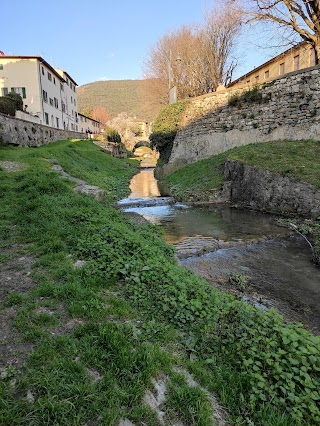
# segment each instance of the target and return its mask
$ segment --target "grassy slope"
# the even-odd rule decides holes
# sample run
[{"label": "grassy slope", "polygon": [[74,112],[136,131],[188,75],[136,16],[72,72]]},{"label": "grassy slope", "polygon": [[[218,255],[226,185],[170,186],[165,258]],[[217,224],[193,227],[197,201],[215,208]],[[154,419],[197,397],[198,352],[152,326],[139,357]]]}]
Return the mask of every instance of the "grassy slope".
[{"label": "grassy slope", "polygon": [[125,112],[130,116],[135,116],[140,119],[143,119],[147,121],[152,121],[160,111],[161,105],[153,101],[146,104],[145,99],[144,87],[147,82],[143,80],[112,80],[108,81],[100,81],[87,84],[79,87],[77,91],[79,107],[79,111],[83,111],[85,108],[90,107],[101,106],[107,109],[111,117],[116,117],[120,112]]},{"label": "grassy slope", "polygon": [[[199,388],[190,388],[182,375],[172,369],[176,365],[188,368],[207,390],[218,393],[223,405],[229,409],[229,424],[276,426],[315,425],[320,420],[314,401],[319,398],[318,367],[319,340],[297,326],[285,326],[282,319],[274,311],[262,312],[209,287],[205,282],[177,265],[171,248],[165,244],[152,225],[134,225],[120,212],[113,208],[113,202],[127,193],[129,180],[135,169],[128,160],[114,160],[89,142],[60,142],[36,149],[0,148],[0,160],[25,162],[25,170],[9,174],[0,170],[0,242],[3,251],[12,246],[25,247],[37,257],[37,263],[33,273],[36,287],[27,293],[11,292],[2,303],[2,312],[9,308],[16,310],[15,325],[23,340],[34,344],[34,350],[20,371],[10,367],[0,382],[0,425],[77,425],[92,424],[117,425],[120,418],[128,417],[136,424],[158,425],[156,415],[141,401],[152,379],[163,371],[170,377],[169,394],[164,408],[168,416],[179,417],[187,424],[201,426],[211,425],[211,407],[205,393]],[[72,191],[72,184],[53,172],[45,158],[54,158],[69,173],[105,189],[107,193],[105,204]],[[75,269],[72,265],[77,258],[88,261],[82,269]],[[25,400],[28,390],[35,397],[33,404]],[[92,380],[92,372],[100,374],[99,381]],[[75,325],[70,331],[65,326],[71,322]]]},{"label": "grassy slope", "polygon": [[284,141],[282,142],[274,142],[259,144],[255,144],[233,149],[225,153],[205,159],[189,165],[166,177],[166,183],[176,196],[182,199],[188,199],[190,195],[195,194],[201,199],[207,200],[209,195],[220,189],[223,183],[223,165],[226,158],[238,160],[244,163],[253,165],[304,181],[314,185],[320,189],[320,143],[313,141]]}]

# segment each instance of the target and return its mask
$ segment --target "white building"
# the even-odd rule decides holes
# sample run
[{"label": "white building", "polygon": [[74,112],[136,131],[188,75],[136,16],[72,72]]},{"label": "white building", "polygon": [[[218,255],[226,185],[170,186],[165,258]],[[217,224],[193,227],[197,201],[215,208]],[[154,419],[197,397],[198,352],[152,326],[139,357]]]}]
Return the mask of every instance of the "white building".
[{"label": "white building", "polygon": [[70,76],[66,71],[57,68],[55,69],[65,82],[61,87],[62,112],[64,113],[64,124],[66,129],[77,131],[78,129],[78,124],[77,101],[77,97],[76,88],[77,84]]},{"label": "white building", "polygon": [[101,123],[98,121],[84,115],[80,113],[78,113],[79,129],[80,132],[85,133],[89,131],[93,134],[99,134],[101,129]]},{"label": "white building", "polygon": [[76,82],[64,71],[54,68],[40,56],[0,56],[0,95],[3,96],[10,92],[14,92],[18,93],[22,96],[24,105],[24,110],[32,116],[38,117],[38,121],[42,124],[57,128],[78,131],[78,126],[76,86]]}]

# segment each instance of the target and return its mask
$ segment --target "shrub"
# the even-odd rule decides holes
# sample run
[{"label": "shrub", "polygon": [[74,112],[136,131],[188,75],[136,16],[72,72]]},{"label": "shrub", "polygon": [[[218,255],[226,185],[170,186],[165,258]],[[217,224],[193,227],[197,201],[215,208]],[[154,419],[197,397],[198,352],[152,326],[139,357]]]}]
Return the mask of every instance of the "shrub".
[{"label": "shrub", "polygon": [[121,137],[118,131],[112,128],[107,128],[104,134],[107,141],[117,143],[121,143]]},{"label": "shrub", "polygon": [[261,103],[263,100],[263,96],[261,91],[258,86],[256,86],[246,91],[241,94],[237,94],[237,93],[231,96],[228,101],[228,105],[231,106],[235,106],[244,103]]},{"label": "shrub", "polygon": [[7,98],[11,99],[14,103],[16,111],[17,110],[23,111],[23,101],[21,95],[17,93],[11,92],[6,95],[6,99]]},{"label": "shrub", "polygon": [[15,116],[16,109],[17,110],[23,110],[23,102],[22,98],[20,94],[14,93],[10,93],[3,97],[0,97],[0,112],[6,114],[13,116]]},{"label": "shrub", "polygon": [[8,97],[4,96],[6,97],[0,97],[0,112],[4,114],[9,114],[7,115],[15,116],[16,107],[14,101]]},{"label": "shrub", "polygon": [[180,123],[181,115],[185,110],[187,103],[186,101],[181,101],[174,104],[168,105],[163,108],[153,124],[153,130],[150,136],[151,148],[155,147],[160,154],[160,159],[165,163],[167,163],[169,159],[172,150],[173,142],[177,133],[180,128]]},{"label": "shrub", "polygon": [[240,95],[236,93],[232,95],[228,100],[228,105],[231,106],[235,106],[239,103],[240,99]]}]

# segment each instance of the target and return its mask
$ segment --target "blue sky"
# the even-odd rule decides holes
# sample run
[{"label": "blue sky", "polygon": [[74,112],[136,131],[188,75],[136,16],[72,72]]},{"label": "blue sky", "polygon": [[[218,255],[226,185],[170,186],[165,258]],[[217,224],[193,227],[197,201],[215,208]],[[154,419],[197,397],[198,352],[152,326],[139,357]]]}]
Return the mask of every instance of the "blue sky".
[{"label": "blue sky", "polygon": [[[163,34],[184,24],[193,24],[201,21],[204,11],[213,4],[213,0],[137,0],[133,1],[127,0],[57,0],[50,2],[35,0],[24,1],[20,0],[18,5],[12,1],[4,2],[1,7],[1,34],[6,36],[1,38],[0,49],[7,55],[40,55],[52,65],[66,70],[79,85],[102,79],[135,79],[143,77],[142,64],[150,48]],[[241,66],[234,78],[240,75],[270,58],[270,52],[258,50],[250,44],[246,44],[240,50]]]}]

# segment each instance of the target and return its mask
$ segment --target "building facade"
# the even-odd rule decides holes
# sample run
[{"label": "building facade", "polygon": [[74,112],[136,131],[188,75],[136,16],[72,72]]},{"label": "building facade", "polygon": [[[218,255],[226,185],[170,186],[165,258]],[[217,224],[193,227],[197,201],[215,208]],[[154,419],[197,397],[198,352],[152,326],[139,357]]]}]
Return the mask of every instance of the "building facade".
[{"label": "building facade", "polygon": [[61,93],[62,111],[64,114],[64,121],[65,129],[77,131],[79,127],[78,123],[77,100],[77,95],[76,90],[77,84],[70,76],[66,71],[55,68],[59,75],[63,78],[64,82],[61,86]]},{"label": "building facade", "polygon": [[78,113],[78,121],[79,127],[78,127],[80,132],[85,133],[91,132],[91,134],[99,134],[101,130],[101,123],[98,121],[91,118],[80,113]]},{"label": "building facade", "polygon": [[257,84],[261,84],[269,82],[288,73],[310,67],[315,66],[315,52],[311,45],[305,42],[302,42],[297,45],[289,49],[254,69],[227,85],[228,88],[241,88]]},{"label": "building facade", "polygon": [[64,71],[54,68],[40,56],[0,56],[0,95],[4,96],[10,92],[19,93],[23,100],[24,108],[24,112],[29,115],[32,122],[32,116],[38,119],[34,121],[54,128],[78,131],[77,103],[76,90],[77,83]]}]

